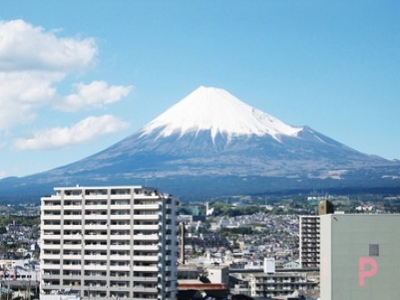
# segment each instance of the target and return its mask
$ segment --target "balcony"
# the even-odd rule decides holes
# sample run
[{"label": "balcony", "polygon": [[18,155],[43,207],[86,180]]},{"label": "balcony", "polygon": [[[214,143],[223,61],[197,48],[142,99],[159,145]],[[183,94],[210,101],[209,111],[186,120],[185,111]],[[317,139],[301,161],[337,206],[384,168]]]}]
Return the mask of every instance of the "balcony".
[{"label": "balcony", "polygon": [[128,221],[126,220],[131,220],[131,214],[111,214],[110,217],[110,219],[115,220],[123,220]]},{"label": "balcony", "polygon": [[158,255],[136,255],[132,257],[134,261],[151,262],[158,262],[159,258]]},{"label": "balcony", "polygon": [[112,254],[114,255],[110,255],[110,260],[113,261],[130,261],[130,255],[128,254],[125,255],[121,254]]},{"label": "balcony", "polygon": [[84,254],[84,258],[87,260],[96,261],[106,261],[107,259],[107,255],[103,254],[105,255],[97,254]]},{"label": "balcony", "polygon": [[64,232],[68,230],[72,230],[75,231],[77,230],[81,231],[82,229],[82,225],[78,224],[80,225],[65,225],[64,223],[63,229],[64,227]]},{"label": "balcony", "polygon": [[44,238],[47,240],[58,240],[62,239],[60,237],[60,233],[55,234],[51,232],[44,232]]},{"label": "balcony", "polygon": [[[107,193],[92,193],[84,195],[84,197],[86,201],[91,200],[103,200],[107,198]],[[82,196],[81,197],[82,199]]]},{"label": "balcony", "polygon": [[73,204],[64,204],[64,210],[71,211],[75,211],[82,210],[83,208],[82,203],[77,203]]},{"label": "balcony", "polygon": [[97,244],[99,243],[94,244],[86,242],[83,247],[84,247],[85,250],[102,250],[106,248],[107,246],[107,244]]},{"label": "balcony", "polygon": [[[80,214],[64,214],[64,220],[82,220],[82,215]],[[46,217],[44,219],[48,220],[50,219]],[[58,219],[60,219],[60,216],[58,216]],[[52,217],[51,219],[53,219]]]},{"label": "balcony", "polygon": [[134,265],[133,267],[133,271],[136,272],[158,272],[158,268],[159,269],[156,265],[152,266],[138,266]]},{"label": "balcony", "polygon": [[94,210],[98,210],[107,211],[108,207],[108,205],[106,204],[90,204],[86,203],[85,205],[85,209],[87,210],[89,209]]},{"label": "balcony", "polygon": [[60,224],[53,224],[51,225],[42,225],[41,227],[43,231],[47,231],[49,230],[51,231],[56,230],[60,230],[61,226]]},{"label": "balcony", "polygon": [[121,225],[117,224],[114,225],[112,224],[109,226],[111,230],[129,230],[131,229],[131,225],[129,224],[125,224]]},{"label": "balcony", "polygon": [[159,229],[159,225],[133,225],[134,230],[147,231],[157,231],[158,233]]},{"label": "balcony", "polygon": [[131,201],[131,193],[129,192],[125,192],[127,193],[119,193],[121,194],[115,193],[111,194],[111,196],[112,200],[116,200],[118,199],[124,201]]},{"label": "balcony", "polygon": [[75,201],[80,200],[81,202],[82,198],[82,194],[80,192],[78,193],[73,194],[68,191],[68,193],[66,190],[65,194],[65,198],[67,198],[69,200],[77,200]]},{"label": "balcony", "polygon": [[129,244],[121,244],[113,243],[109,246],[110,248],[110,250],[129,250],[131,249],[131,245]]},{"label": "balcony", "polygon": [[[130,244],[131,240],[131,235],[129,234],[125,234],[121,235],[112,235],[109,237],[105,236],[106,240],[107,240],[111,238],[112,238],[113,241],[129,241]],[[116,246],[111,246],[114,247]]]},{"label": "balcony", "polygon": [[161,217],[157,214],[136,214],[134,215],[133,216],[134,220],[138,220],[153,221],[158,221],[160,218]]},{"label": "balcony", "polygon": [[99,230],[92,229],[88,229],[85,225],[85,230],[84,235],[86,239],[97,240],[98,237],[105,236],[107,237],[108,231],[107,233],[107,229],[99,228],[100,227],[96,228]]},{"label": "balcony", "polygon": [[[106,277],[106,272],[94,271],[85,271],[84,275],[85,279],[89,278],[92,279],[94,281],[101,280],[105,277]],[[92,282],[89,286],[95,286],[96,283]],[[93,277],[97,277],[94,280],[93,279]]]},{"label": "balcony", "polygon": [[135,204],[134,207],[135,210],[159,210],[160,208],[160,204]]},{"label": "balcony", "polygon": [[147,287],[143,286],[137,285],[133,287],[133,291],[136,292],[143,292],[152,293],[156,293],[158,292],[157,287]]},{"label": "balcony", "polygon": [[131,269],[130,265],[122,265],[114,264],[110,264],[109,268],[111,272],[112,271],[130,271]]},{"label": "balcony", "polygon": [[57,275],[43,275],[42,278],[43,281],[48,283],[54,280],[59,280],[61,279],[61,275],[59,274]]},{"label": "balcony", "polygon": [[[75,270],[79,270],[79,272],[82,268],[82,265],[78,264],[63,264],[63,270],[68,270],[72,271]],[[58,266],[58,269],[60,269],[60,266]]]},{"label": "balcony", "polygon": [[154,283],[158,281],[157,277],[153,276],[146,277],[144,276],[135,276],[131,279],[133,279],[133,281],[138,282],[154,282]]},{"label": "balcony", "polygon": [[158,244],[154,244],[152,245],[135,245],[132,247],[136,250],[141,251],[157,251],[159,250],[159,246]]},{"label": "balcony", "polygon": [[153,241],[158,241],[159,239],[158,234],[135,234],[134,236],[134,240]]},{"label": "balcony", "polygon": [[60,247],[60,244],[50,244],[46,243],[41,245],[42,249],[49,250],[58,249],[59,251]]},{"label": "balcony", "polygon": [[121,285],[115,284],[110,286],[110,290],[117,291],[121,290],[125,290],[129,289],[129,285],[128,284],[124,285]]},{"label": "balcony", "polygon": [[116,210],[114,209],[129,210],[131,209],[131,205],[129,204],[112,204],[111,203],[110,208]]},{"label": "balcony", "polygon": [[87,220],[103,220],[107,221],[108,219],[108,215],[106,214],[97,214],[94,213],[90,214],[85,214],[84,218]]},{"label": "balcony", "polygon": [[60,215],[46,214],[45,214],[42,219],[45,220],[55,220],[59,221],[61,217]]},{"label": "balcony", "polygon": [[57,291],[62,289],[63,287],[62,285],[61,287],[59,283],[55,284],[48,282],[42,281],[40,286],[41,288],[42,289],[48,293],[48,291]]},{"label": "balcony", "polygon": [[[69,241],[67,240],[74,241],[81,241],[83,238],[82,234],[65,234],[64,237],[64,241]],[[46,238],[47,240],[47,235]],[[49,237],[51,237],[50,235]]]},{"label": "balcony", "polygon": [[58,205],[46,204],[45,206],[44,204],[45,211],[59,211],[61,210],[61,206],[59,203]]},{"label": "balcony", "polygon": [[44,264],[42,267],[43,270],[58,270],[59,272],[60,268],[60,264]]},{"label": "balcony", "polygon": [[94,271],[107,271],[108,267],[107,264],[93,263],[89,263],[91,264],[85,264],[84,266],[84,270],[87,271],[91,270]]},{"label": "balcony", "polygon": [[69,203],[65,201],[64,204],[64,209],[72,210],[76,210],[81,209],[82,211],[82,203],[81,201],[77,201],[73,203]]}]

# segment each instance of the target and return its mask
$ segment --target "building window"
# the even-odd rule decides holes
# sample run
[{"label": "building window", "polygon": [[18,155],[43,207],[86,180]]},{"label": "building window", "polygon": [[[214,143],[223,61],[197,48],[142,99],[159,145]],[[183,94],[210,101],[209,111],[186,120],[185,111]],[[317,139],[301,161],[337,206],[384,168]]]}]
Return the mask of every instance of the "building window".
[{"label": "building window", "polygon": [[379,244],[369,244],[369,256],[379,256]]}]

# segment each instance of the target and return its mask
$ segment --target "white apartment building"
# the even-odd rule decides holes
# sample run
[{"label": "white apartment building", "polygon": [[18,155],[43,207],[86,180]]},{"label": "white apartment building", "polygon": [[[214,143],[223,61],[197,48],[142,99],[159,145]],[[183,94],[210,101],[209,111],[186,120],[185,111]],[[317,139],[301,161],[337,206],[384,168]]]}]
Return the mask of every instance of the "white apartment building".
[{"label": "white apartment building", "polygon": [[305,272],[277,272],[273,273],[231,273],[233,286],[231,286],[231,294],[243,294],[252,297],[271,298],[290,295],[299,290],[314,290],[318,285],[317,281],[308,278],[308,274]]},{"label": "white apartment building", "polygon": [[300,264],[302,268],[319,268],[320,264],[320,215],[308,215],[306,216],[300,216],[299,223],[299,254]]},{"label": "white apartment building", "polygon": [[178,201],[152,188],[140,186],[84,187],[77,186],[65,188],[55,188],[55,194],[41,199],[41,299],[54,298],[54,295],[74,294],[83,299],[159,299],[175,299],[177,288],[177,209]]}]

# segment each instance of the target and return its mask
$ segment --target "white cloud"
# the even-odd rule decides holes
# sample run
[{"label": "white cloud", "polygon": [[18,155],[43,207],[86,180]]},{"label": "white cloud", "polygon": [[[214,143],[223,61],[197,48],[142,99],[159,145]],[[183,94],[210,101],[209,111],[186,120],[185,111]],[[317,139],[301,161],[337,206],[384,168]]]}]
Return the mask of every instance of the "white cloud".
[{"label": "white cloud", "polygon": [[10,21],[0,21],[0,71],[5,72],[35,70],[67,73],[73,71],[80,71],[93,65],[95,57],[98,51],[94,39],[90,38],[83,39],[73,38],[58,38],[54,32],[47,32],[41,27],[35,27],[28,23],[22,20],[14,20]]},{"label": "white cloud", "polygon": [[107,82],[101,81],[95,81],[87,85],[81,83],[75,85],[76,93],[69,95],[63,99],[61,103],[57,105],[58,108],[65,111],[77,111],[81,109],[88,108],[99,108],[117,101],[126,96],[131,92],[132,86],[108,86]]},{"label": "white cloud", "polygon": [[55,97],[56,92],[52,84],[55,77],[54,75],[50,74],[31,72],[5,73],[0,72],[0,131],[11,127],[17,124],[25,124],[30,122],[35,119],[35,108],[45,104],[50,99]]},{"label": "white cloud", "polygon": [[110,115],[105,115],[98,117],[89,117],[77,123],[71,127],[55,128],[44,130],[36,133],[31,137],[23,139],[17,139],[14,144],[14,147],[19,150],[39,150],[53,148],[58,148],[73,144],[81,144],[92,140],[99,136],[114,133],[126,128],[128,124]]},{"label": "white cloud", "polygon": [[94,64],[97,48],[93,39],[61,38],[57,38],[54,32],[46,32],[42,27],[35,27],[21,20],[0,21],[0,130],[5,130],[19,124],[27,124],[36,118],[36,108],[50,103],[57,98],[56,84],[60,82],[69,72],[82,71]]},{"label": "white cloud", "polygon": [[59,37],[61,31],[46,31],[43,27],[34,26],[22,20],[13,20],[0,22],[0,130],[7,130],[21,124],[27,124],[36,119],[39,108],[53,105],[66,111],[71,111],[87,107],[96,108],[119,100],[130,92],[131,87],[117,86],[110,86],[102,81],[95,81],[87,85],[80,84],[76,85],[76,93],[65,97],[58,94],[58,87],[68,75],[75,73],[82,74],[95,65],[98,50],[94,38],[64,37]]}]

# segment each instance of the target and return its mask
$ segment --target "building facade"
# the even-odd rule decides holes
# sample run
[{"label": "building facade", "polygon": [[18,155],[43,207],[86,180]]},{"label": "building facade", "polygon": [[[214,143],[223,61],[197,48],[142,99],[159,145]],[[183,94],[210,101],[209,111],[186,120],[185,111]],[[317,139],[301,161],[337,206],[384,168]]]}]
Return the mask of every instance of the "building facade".
[{"label": "building facade", "polygon": [[250,282],[251,297],[273,297],[292,294],[295,290],[312,290],[316,288],[319,282],[307,280],[307,273],[299,273],[284,272],[280,273],[267,274],[263,273],[257,274],[252,274]]},{"label": "building facade", "polygon": [[299,256],[300,264],[302,268],[319,268],[320,262],[320,216],[316,215],[312,215],[308,216],[300,216],[299,223]]},{"label": "building facade", "polygon": [[209,266],[206,268],[207,272],[207,277],[210,281],[211,283],[222,284],[228,287],[229,283],[229,266],[227,265],[211,265],[213,266]]},{"label": "building facade", "polygon": [[400,215],[360,214],[345,214],[341,215],[327,215],[321,217],[321,299],[327,300],[358,299],[399,299],[400,287],[398,278],[400,270]]},{"label": "building facade", "polygon": [[82,299],[175,299],[177,280],[177,201],[168,195],[163,195],[157,189],[140,186],[104,187],[77,187],[67,188],[55,188],[55,194],[41,199],[41,299],[49,295],[70,293],[79,295]]}]

